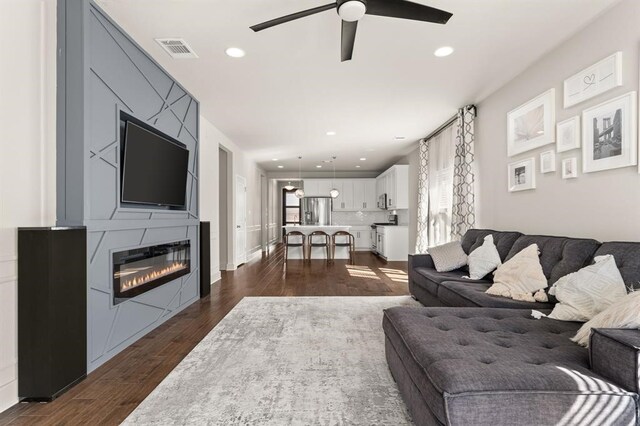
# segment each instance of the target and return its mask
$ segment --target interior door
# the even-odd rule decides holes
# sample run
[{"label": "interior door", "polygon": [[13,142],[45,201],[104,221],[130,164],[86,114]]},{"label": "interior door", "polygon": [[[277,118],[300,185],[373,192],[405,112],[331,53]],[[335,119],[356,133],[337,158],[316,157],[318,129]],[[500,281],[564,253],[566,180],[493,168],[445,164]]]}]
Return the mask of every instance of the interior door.
[{"label": "interior door", "polygon": [[246,227],[247,217],[246,213],[247,209],[246,179],[239,175],[237,175],[235,185],[236,205],[235,221],[236,225],[235,234],[235,250],[236,266],[237,266],[246,262],[246,252],[247,232]]}]

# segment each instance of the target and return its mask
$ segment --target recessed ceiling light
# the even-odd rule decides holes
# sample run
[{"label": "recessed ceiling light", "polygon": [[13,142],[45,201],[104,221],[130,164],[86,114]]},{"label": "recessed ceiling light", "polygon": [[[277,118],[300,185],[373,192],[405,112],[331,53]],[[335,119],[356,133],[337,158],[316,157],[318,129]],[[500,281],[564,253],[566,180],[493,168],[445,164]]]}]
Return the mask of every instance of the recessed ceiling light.
[{"label": "recessed ceiling light", "polygon": [[272,161],[274,161],[274,162],[279,160],[277,158],[273,158]]},{"label": "recessed ceiling light", "polygon": [[359,165],[354,166],[357,168],[358,168],[362,167]]},{"label": "recessed ceiling light", "polygon": [[322,165],[316,165],[316,168],[322,168]]},{"label": "recessed ceiling light", "polygon": [[337,133],[334,131],[327,131],[326,134],[328,136],[335,136]]},{"label": "recessed ceiling light", "polygon": [[284,168],[284,167],[285,166],[281,165],[276,166],[281,169]]},{"label": "recessed ceiling light", "polygon": [[235,47],[231,47],[227,49],[226,49],[225,53],[229,56],[233,58],[241,58],[245,56],[245,51],[239,48]]},{"label": "recessed ceiling light", "polygon": [[364,161],[368,160],[364,157],[360,158],[360,161]]},{"label": "recessed ceiling light", "polygon": [[445,57],[451,55],[454,51],[453,47],[448,46],[444,46],[437,49],[433,54],[437,57]]}]

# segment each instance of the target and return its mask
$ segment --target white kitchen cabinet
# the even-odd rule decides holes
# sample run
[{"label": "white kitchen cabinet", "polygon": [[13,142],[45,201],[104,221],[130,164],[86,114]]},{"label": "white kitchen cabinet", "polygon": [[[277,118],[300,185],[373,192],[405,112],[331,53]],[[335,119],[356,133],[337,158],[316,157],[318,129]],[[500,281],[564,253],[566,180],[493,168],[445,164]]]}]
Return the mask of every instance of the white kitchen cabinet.
[{"label": "white kitchen cabinet", "polygon": [[364,182],[364,210],[369,211],[379,211],[377,204],[378,199],[376,193],[376,183],[375,179],[365,179]]},{"label": "white kitchen cabinet", "polygon": [[305,196],[326,197],[330,196],[329,192],[332,188],[332,183],[330,179],[303,179],[303,187],[305,192]]},{"label": "white kitchen cabinet", "polygon": [[335,181],[334,182],[334,187],[339,190],[340,194],[334,201],[333,206],[334,211],[353,211],[353,185],[351,180],[345,179],[340,179]]},{"label": "white kitchen cabinet", "polygon": [[380,211],[377,207],[376,179],[304,179],[304,186],[305,196],[328,196],[331,189],[335,187],[340,193],[338,197],[333,200],[333,211],[355,212],[358,211]]},{"label": "white kitchen cabinet", "polygon": [[389,261],[406,261],[408,258],[408,226],[378,226],[376,230],[376,253],[380,256]]},{"label": "white kitchen cabinet", "polygon": [[350,232],[354,235],[355,243],[355,247],[357,251],[367,251],[371,250],[371,230],[370,226],[353,226]]},{"label": "white kitchen cabinet", "polygon": [[408,165],[395,165],[376,178],[376,187],[378,197],[383,194],[387,194],[387,208],[391,210],[398,209],[409,209],[408,178]]}]

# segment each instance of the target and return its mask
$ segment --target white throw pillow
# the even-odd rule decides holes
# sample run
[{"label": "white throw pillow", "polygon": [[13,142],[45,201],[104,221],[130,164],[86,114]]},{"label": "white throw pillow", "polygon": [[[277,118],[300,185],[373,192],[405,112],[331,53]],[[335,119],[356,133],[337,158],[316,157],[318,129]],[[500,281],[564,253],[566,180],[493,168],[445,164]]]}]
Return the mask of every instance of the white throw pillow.
[{"label": "white throw pillow", "polygon": [[485,237],[482,245],[471,252],[468,257],[469,274],[469,278],[473,280],[478,280],[483,278],[502,264],[499,253],[494,243],[493,235],[490,234]]},{"label": "white throw pillow", "polygon": [[598,314],[582,326],[577,333],[571,340],[583,346],[588,346],[590,334],[592,328],[617,328],[640,329],[640,291],[634,291],[615,302],[606,309]]},{"label": "white throw pillow", "polygon": [[455,270],[467,265],[467,256],[462,247],[460,241],[455,241],[446,244],[434,247],[428,249],[428,254],[431,255],[435,267],[438,272],[447,272]]},{"label": "white throw pillow", "polygon": [[612,255],[596,256],[594,264],[560,278],[550,289],[549,294],[556,296],[558,302],[549,316],[549,318],[565,321],[588,321],[607,308],[613,303],[627,295],[626,286]]},{"label": "white throw pillow", "polygon": [[542,302],[547,301],[546,293],[542,290],[548,286],[548,283],[539,260],[539,252],[537,244],[532,244],[518,253],[513,257],[503,264],[499,266],[494,274],[494,284],[485,292],[488,294],[506,297],[516,300],[533,302],[537,301]]}]

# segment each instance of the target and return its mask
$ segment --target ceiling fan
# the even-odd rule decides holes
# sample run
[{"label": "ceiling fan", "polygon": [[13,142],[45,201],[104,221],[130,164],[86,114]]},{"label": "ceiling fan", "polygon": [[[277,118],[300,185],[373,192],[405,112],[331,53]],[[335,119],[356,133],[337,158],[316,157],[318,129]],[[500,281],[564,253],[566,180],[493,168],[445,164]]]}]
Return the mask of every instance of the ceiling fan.
[{"label": "ceiling fan", "polygon": [[337,0],[336,2],[281,17],[249,27],[256,32],[278,25],[335,8],[342,21],[341,48],[341,60],[344,62],[352,59],[356,33],[358,22],[365,14],[421,21],[442,24],[446,24],[451,17],[451,13],[438,9],[404,0]]}]

